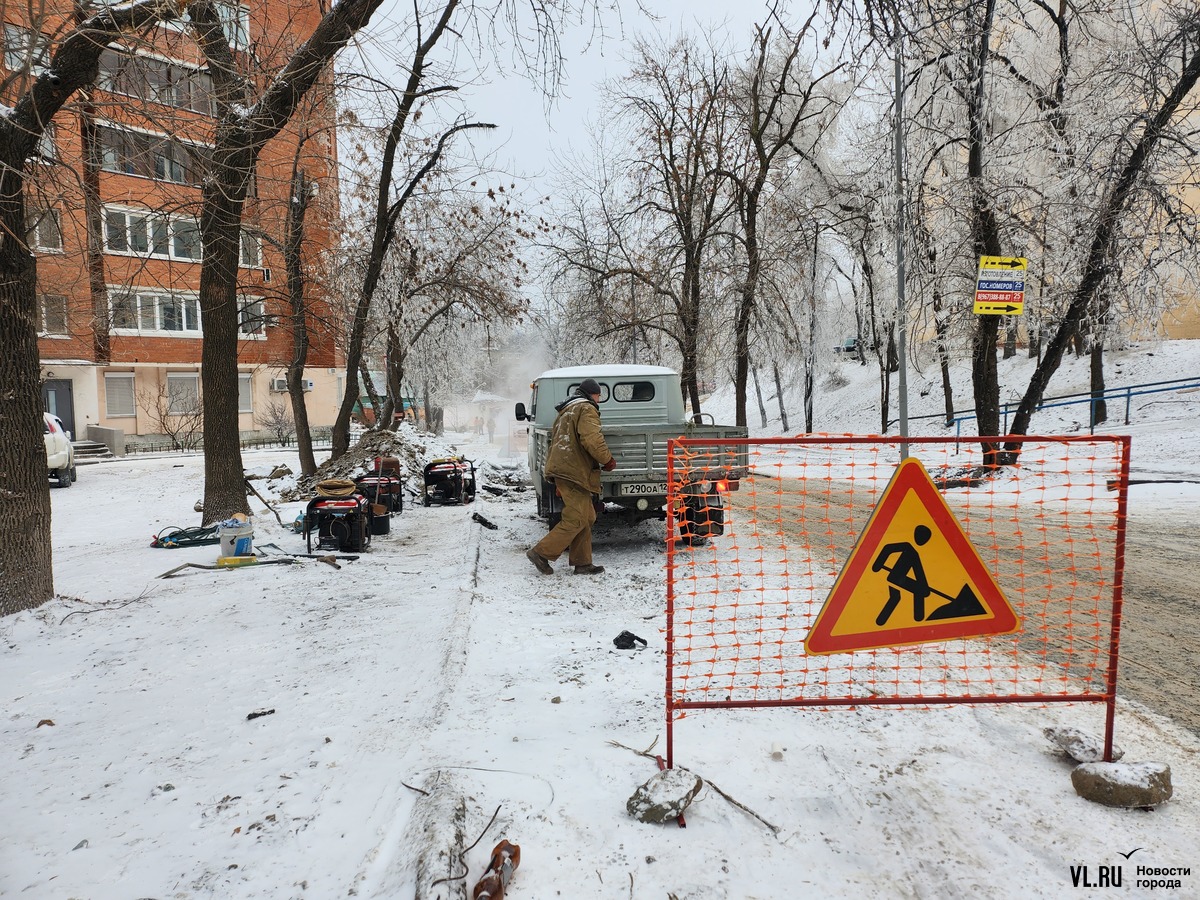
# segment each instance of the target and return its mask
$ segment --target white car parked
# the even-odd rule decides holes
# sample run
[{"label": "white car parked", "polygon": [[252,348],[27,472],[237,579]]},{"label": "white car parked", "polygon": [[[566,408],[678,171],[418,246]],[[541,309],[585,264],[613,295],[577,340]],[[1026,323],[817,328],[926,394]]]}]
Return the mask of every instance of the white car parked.
[{"label": "white car parked", "polygon": [[74,453],[70,434],[65,429],[60,419],[49,413],[44,413],[44,439],[49,476],[55,478],[59,487],[69,487],[77,478],[77,472],[74,460]]}]

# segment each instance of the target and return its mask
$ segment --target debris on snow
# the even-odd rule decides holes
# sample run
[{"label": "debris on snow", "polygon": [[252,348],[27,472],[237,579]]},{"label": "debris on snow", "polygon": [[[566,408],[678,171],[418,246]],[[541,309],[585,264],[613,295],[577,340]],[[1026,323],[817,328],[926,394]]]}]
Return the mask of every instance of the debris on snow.
[{"label": "debris on snow", "polygon": [[657,773],[637,789],[627,802],[627,812],[641,822],[659,824],[678,818],[688,807],[703,785],[703,780],[693,773],[678,768],[663,770]]},{"label": "debris on snow", "polygon": [[1115,763],[1096,762],[1081,764],[1072,771],[1072,782],[1077,794],[1085,799],[1108,806],[1123,808],[1149,808],[1158,806],[1170,799],[1173,793],[1170,766],[1164,763],[1155,762],[1133,763]]},{"label": "debris on snow", "polygon": [[285,502],[312,499],[316,494],[316,485],[322,481],[332,479],[350,479],[373,470],[376,457],[395,457],[400,460],[401,478],[410,480],[410,490],[422,476],[424,467],[430,460],[457,455],[456,448],[435,435],[419,431],[410,423],[401,423],[395,432],[385,431],[366,431],[355,446],[340,458],[323,463],[313,475],[298,478],[294,486],[280,491],[280,499]]},{"label": "debris on snow", "polygon": [[[1043,735],[1077,763],[1102,762],[1104,755],[1103,740],[1071,727],[1048,727],[1043,730]],[[1120,760],[1124,755],[1124,751],[1114,743],[1113,748],[1113,761]]]}]

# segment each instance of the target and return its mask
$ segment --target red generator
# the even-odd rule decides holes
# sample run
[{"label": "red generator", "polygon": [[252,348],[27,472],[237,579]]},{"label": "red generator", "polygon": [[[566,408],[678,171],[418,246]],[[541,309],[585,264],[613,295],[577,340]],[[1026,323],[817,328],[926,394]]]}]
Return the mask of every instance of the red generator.
[{"label": "red generator", "polygon": [[474,462],[461,457],[434,459],[424,467],[424,489],[423,504],[428,507],[433,504],[465,504],[473,501],[476,493]]},{"label": "red generator", "polygon": [[310,501],[307,507],[304,521],[307,552],[313,552],[313,536],[316,535],[316,549],[355,553],[366,551],[370,544],[372,531],[370,502],[363,495],[355,493],[341,498],[317,498]]},{"label": "red generator", "polygon": [[366,497],[370,502],[384,506],[389,513],[403,511],[402,481],[394,475],[371,474],[358,477],[355,481],[357,492]]}]

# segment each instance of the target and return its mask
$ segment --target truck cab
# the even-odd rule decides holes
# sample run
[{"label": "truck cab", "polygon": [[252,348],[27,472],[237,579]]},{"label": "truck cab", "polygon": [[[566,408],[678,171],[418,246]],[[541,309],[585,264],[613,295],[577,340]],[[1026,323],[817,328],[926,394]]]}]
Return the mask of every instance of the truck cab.
[{"label": "truck cab", "polygon": [[[594,378],[602,388],[599,404],[602,434],[617,463],[616,470],[601,473],[600,501],[605,505],[605,511],[623,516],[627,521],[666,517],[668,441],[677,437],[708,438],[746,437],[746,429],[736,427],[697,422],[686,414],[679,374],[667,367],[612,364],[570,367],[545,371],[532,382],[530,402],[516,404],[516,420],[530,423],[528,462],[541,516],[553,527],[561,515],[562,501],[542,475],[557,406],[570,397],[585,378]],[[735,489],[746,471],[745,448],[722,448],[720,458],[705,469],[704,478],[683,485],[685,513],[697,540],[723,532],[722,489]]]}]

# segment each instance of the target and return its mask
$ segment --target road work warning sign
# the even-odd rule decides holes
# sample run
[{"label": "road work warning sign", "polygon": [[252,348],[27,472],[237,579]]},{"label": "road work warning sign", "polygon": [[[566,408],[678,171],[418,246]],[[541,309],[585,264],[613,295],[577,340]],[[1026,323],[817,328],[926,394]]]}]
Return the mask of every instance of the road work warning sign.
[{"label": "road work warning sign", "polygon": [[908,457],[895,471],[825,602],[805,642],[807,654],[820,655],[1017,632],[1020,621],[920,461]]}]

